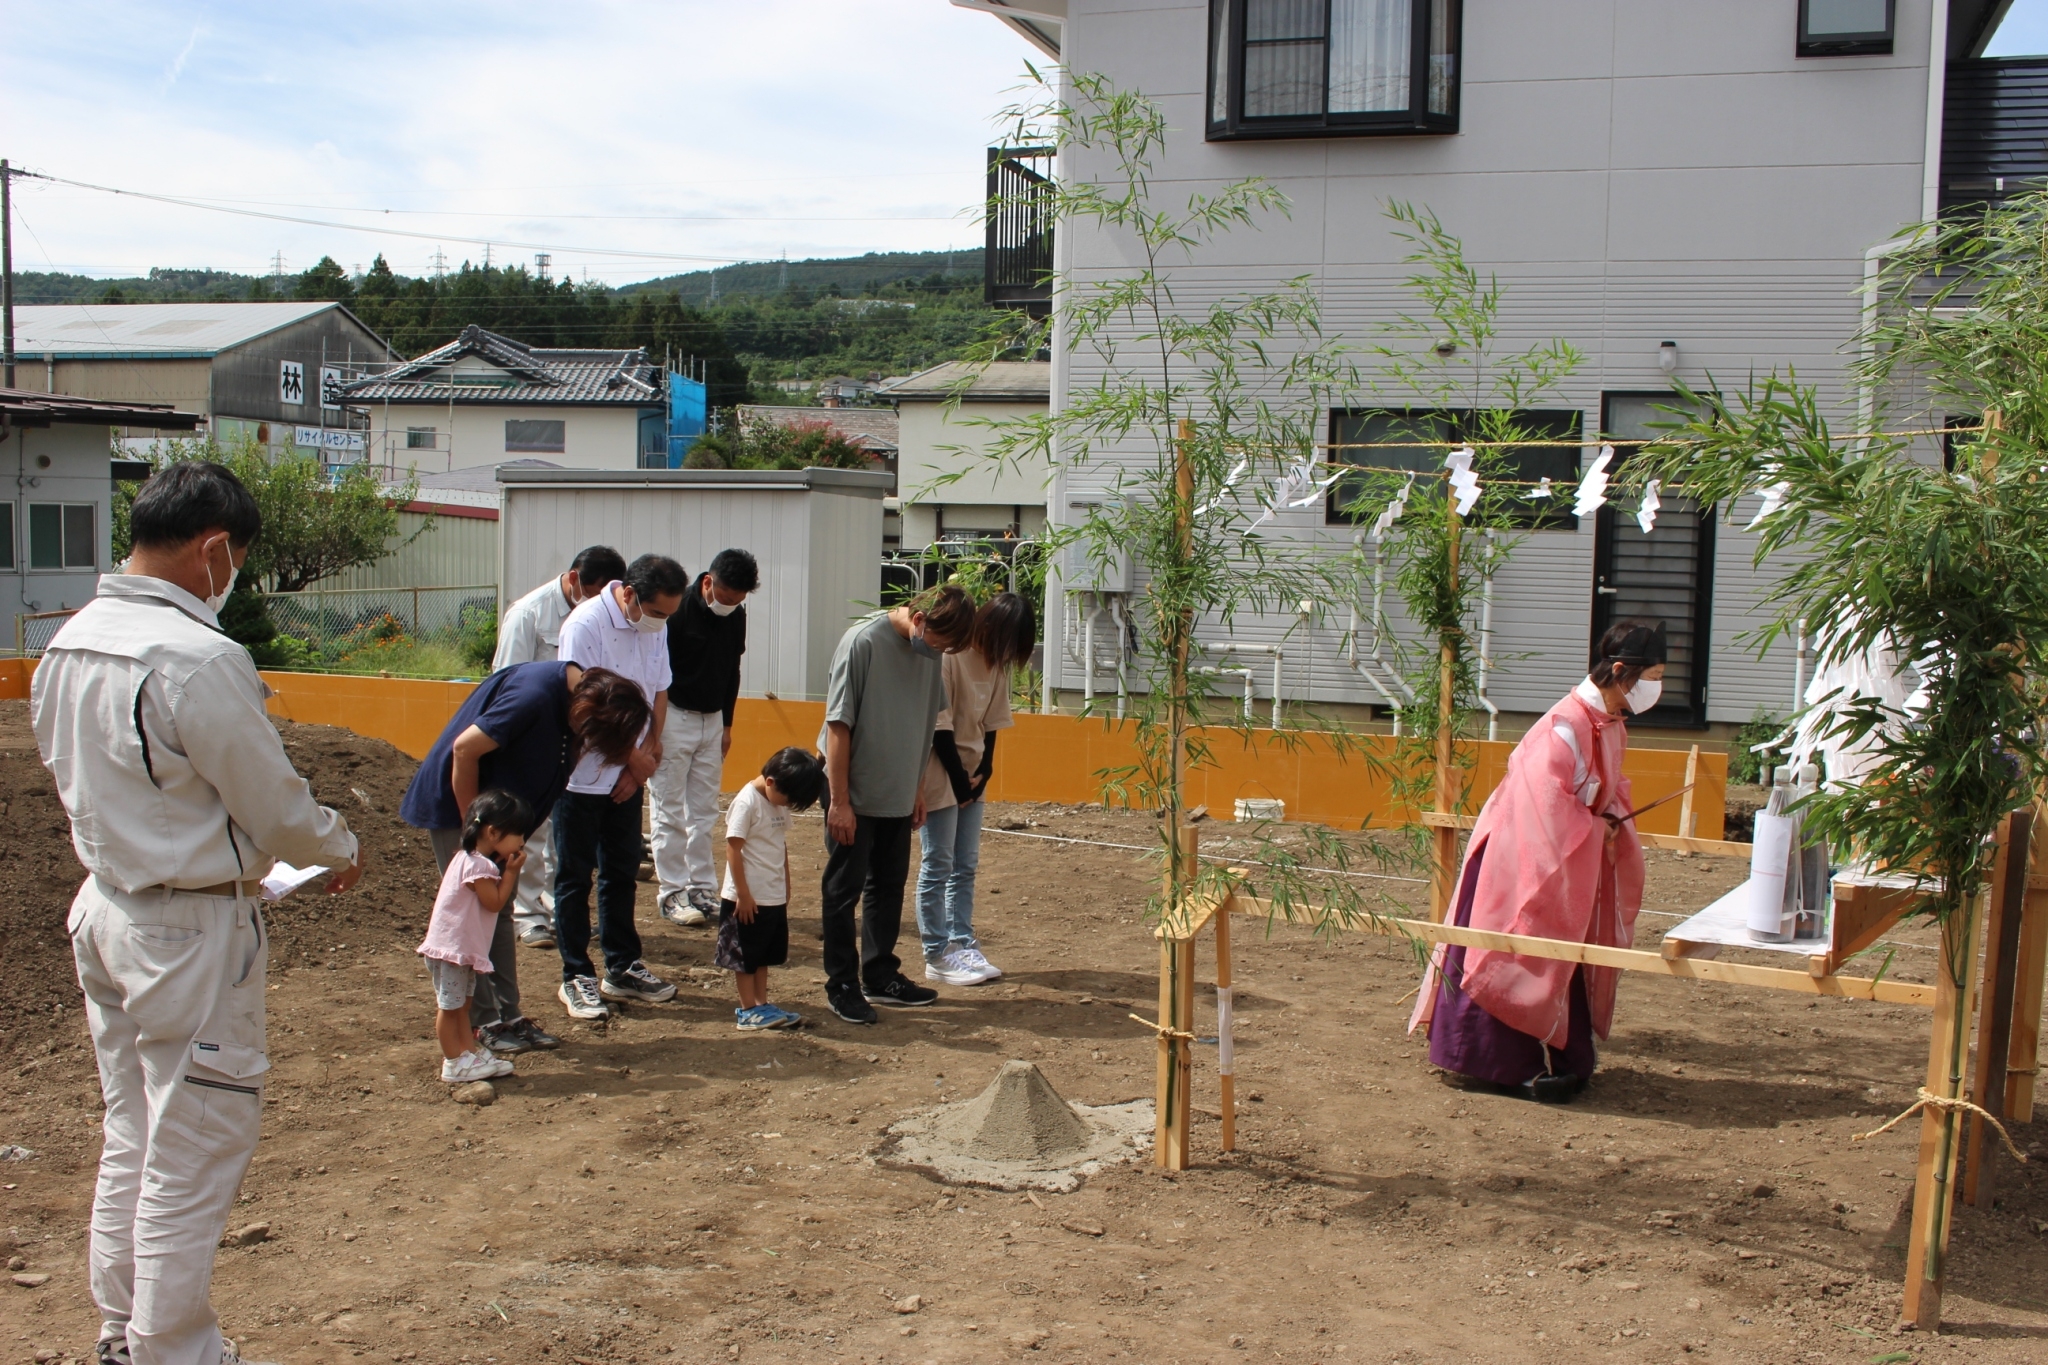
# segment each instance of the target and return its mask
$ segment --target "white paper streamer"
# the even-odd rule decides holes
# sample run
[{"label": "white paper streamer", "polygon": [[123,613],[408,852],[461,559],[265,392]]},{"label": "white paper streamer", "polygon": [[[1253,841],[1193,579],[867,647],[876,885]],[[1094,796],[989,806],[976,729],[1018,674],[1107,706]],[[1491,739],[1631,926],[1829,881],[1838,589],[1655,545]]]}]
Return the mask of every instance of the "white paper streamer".
[{"label": "white paper streamer", "polygon": [[1234,1015],[1233,988],[1218,986],[1216,990],[1218,1029],[1218,1075],[1223,1076],[1233,1075],[1234,1053],[1233,1031]]},{"label": "white paper streamer", "polygon": [[1528,497],[1534,500],[1545,500],[1553,496],[1552,480],[1547,476],[1543,476],[1539,481],[1538,485],[1528,493]]},{"label": "white paper streamer", "polygon": [[1766,517],[1781,509],[1789,490],[1789,483],[1780,481],[1769,485],[1761,489],[1762,503],[1758,511],[1744,529],[1753,530]]},{"label": "white paper streamer", "polygon": [[1272,519],[1281,507],[1306,507],[1319,500],[1342,475],[1341,470],[1319,480],[1315,473],[1318,466],[1313,459],[1304,459],[1301,463],[1287,470],[1276,482],[1272,499],[1265,507],[1261,515],[1244,533],[1248,535]]},{"label": "white paper streamer", "polygon": [[1374,523],[1372,533],[1375,539],[1383,539],[1404,511],[1415,481],[1415,475],[1410,474],[1397,495],[1389,503]]},{"label": "white paper streamer", "polygon": [[1241,480],[1249,468],[1249,459],[1240,459],[1225,478],[1216,496],[1210,501],[1194,510],[1193,515],[1197,517],[1203,516],[1223,504],[1229,494]]},{"label": "white paper streamer", "polygon": [[1661,499],[1659,495],[1660,481],[1652,478],[1646,484],[1637,515],[1637,522],[1642,532],[1648,534],[1653,530],[1658,512],[1661,507]]},{"label": "white paper streamer", "polygon": [[1446,457],[1445,466],[1452,471],[1448,482],[1456,497],[1454,512],[1460,516],[1467,515],[1480,494],[1480,482],[1471,467],[1476,454],[1469,446],[1451,453]]},{"label": "white paper streamer", "polygon": [[1615,456],[1613,445],[1606,445],[1593,463],[1586,471],[1577,490],[1574,512],[1575,517],[1586,517],[1606,503],[1605,493],[1609,479],[1607,471]]}]

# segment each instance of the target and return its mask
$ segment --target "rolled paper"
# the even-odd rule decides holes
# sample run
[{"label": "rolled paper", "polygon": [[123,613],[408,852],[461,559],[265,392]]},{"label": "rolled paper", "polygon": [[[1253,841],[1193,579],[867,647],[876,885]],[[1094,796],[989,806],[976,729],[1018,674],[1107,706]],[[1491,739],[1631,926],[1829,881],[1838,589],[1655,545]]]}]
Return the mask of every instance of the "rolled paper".
[{"label": "rolled paper", "polygon": [[1783,942],[1788,937],[1784,923],[1784,906],[1795,821],[1790,817],[1759,812],[1755,817],[1746,924],[1751,936],[1762,941]]}]

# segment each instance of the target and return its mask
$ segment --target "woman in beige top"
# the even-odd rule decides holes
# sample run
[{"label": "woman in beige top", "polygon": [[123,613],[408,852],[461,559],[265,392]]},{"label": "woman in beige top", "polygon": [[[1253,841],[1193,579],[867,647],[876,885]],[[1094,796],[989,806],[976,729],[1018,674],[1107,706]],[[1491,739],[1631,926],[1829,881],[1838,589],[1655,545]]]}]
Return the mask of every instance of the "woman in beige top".
[{"label": "woman in beige top", "polygon": [[924,776],[923,797],[926,809],[916,907],[924,951],[926,980],[948,985],[974,985],[997,978],[1002,974],[981,952],[973,930],[973,896],[985,802],[982,798],[992,770],[997,730],[1013,725],[1008,699],[1012,667],[1028,662],[1036,643],[1034,611],[1026,598],[1005,592],[978,609],[967,648],[945,656],[942,671],[948,706],[938,716],[932,754]]}]

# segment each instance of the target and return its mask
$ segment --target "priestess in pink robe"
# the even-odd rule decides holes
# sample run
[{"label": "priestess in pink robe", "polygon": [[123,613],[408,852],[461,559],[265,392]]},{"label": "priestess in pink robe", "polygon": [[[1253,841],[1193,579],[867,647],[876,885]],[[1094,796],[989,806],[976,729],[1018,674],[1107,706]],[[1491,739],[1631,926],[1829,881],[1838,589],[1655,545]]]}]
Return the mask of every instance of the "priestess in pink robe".
[{"label": "priestess in pink robe", "polygon": [[[1631,810],[1629,782],[1621,775],[1627,701],[1654,705],[1656,685],[1662,674],[1662,639],[1629,622],[1634,631],[1594,672],[1610,685],[1584,681],[1541,718],[1513,750],[1504,779],[1488,798],[1472,831],[1452,908],[1451,922],[1485,930],[1620,947],[1631,946],[1645,878],[1641,847],[1632,823],[1611,820]],[[1566,1098],[1592,1074],[1595,1036],[1605,1040],[1612,1026],[1618,971],[1497,951],[1438,945],[1431,956],[1410,1028],[1429,1027],[1431,1061],[1453,1072],[1526,1091],[1540,1078],[1556,1078],[1534,1092],[1541,1098]]]}]

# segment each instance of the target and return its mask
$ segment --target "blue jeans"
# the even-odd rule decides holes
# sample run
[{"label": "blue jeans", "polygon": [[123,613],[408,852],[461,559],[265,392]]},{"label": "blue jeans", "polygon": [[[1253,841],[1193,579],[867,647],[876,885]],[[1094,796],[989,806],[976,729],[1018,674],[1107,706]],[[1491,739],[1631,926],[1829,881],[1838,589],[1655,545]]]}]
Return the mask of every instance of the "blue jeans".
[{"label": "blue jeans", "polygon": [[986,800],[978,800],[967,806],[953,806],[928,812],[922,831],[922,859],[919,873],[916,906],[918,923],[926,959],[935,960],[953,948],[978,946],[973,927],[974,893]]},{"label": "blue jeans", "polygon": [[591,883],[594,870],[597,884],[597,930],[607,971],[618,976],[642,957],[642,945],[634,920],[642,842],[644,788],[626,802],[615,802],[610,796],[566,792],[559,800],[552,817],[556,876],[554,887],[556,936],[565,979],[599,975],[589,956]]}]

